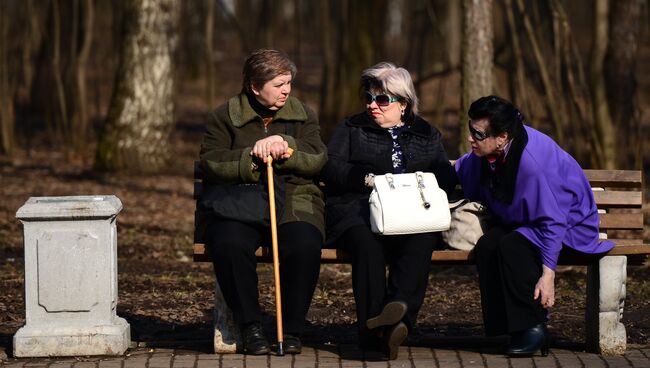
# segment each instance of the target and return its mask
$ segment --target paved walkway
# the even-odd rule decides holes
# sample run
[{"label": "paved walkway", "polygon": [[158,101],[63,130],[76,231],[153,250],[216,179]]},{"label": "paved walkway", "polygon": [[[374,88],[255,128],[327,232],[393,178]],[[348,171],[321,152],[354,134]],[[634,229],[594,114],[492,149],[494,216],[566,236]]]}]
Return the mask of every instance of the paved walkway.
[{"label": "paved walkway", "polygon": [[366,355],[351,345],[319,345],[304,348],[302,354],[293,356],[246,356],[239,354],[228,354],[218,355],[190,349],[145,348],[141,347],[130,350],[124,357],[88,357],[45,359],[13,359],[0,356],[4,361],[0,362],[0,366],[16,368],[34,368],[38,367],[57,368],[220,368],[344,368],[381,368],[396,367],[415,368],[419,367],[436,368],[498,368],[544,368],[548,367],[567,368],[571,367],[592,368],[616,368],[623,367],[650,368],[650,347],[630,347],[624,356],[606,357],[579,351],[560,349],[552,349],[548,357],[541,357],[509,359],[492,351],[477,349],[466,349],[462,350],[404,346],[400,350],[398,359],[390,362],[378,360],[378,356]]}]

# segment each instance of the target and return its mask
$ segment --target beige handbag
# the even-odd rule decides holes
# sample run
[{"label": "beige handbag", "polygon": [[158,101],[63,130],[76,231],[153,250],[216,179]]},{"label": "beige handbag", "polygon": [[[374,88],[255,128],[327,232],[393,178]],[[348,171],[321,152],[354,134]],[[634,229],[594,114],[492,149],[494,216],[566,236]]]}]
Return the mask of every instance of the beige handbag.
[{"label": "beige handbag", "polygon": [[396,235],[444,231],[449,228],[451,218],[446,193],[438,185],[435,174],[419,171],[414,173],[379,175],[375,177],[373,190],[369,198],[371,231],[384,235]]},{"label": "beige handbag", "polygon": [[443,240],[450,248],[462,250],[472,250],[478,240],[488,228],[492,215],[485,206],[478,202],[472,202],[466,199],[455,202],[449,203],[451,214],[451,221],[450,228],[442,233]]}]

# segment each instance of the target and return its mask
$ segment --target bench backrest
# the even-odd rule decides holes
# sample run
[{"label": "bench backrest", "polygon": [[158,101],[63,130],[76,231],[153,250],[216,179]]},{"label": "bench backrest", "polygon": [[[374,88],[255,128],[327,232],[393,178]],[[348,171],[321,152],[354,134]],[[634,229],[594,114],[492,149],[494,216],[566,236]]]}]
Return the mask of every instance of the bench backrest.
[{"label": "bench backrest", "polygon": [[[617,246],[608,254],[615,255],[628,255],[628,263],[639,263],[644,261],[646,254],[650,253],[650,245],[643,245],[643,229],[644,225],[642,207],[642,191],[643,187],[642,178],[642,172],[638,170],[588,170],[584,171],[594,191],[595,200],[600,213],[600,228],[602,235],[614,241]],[[195,210],[194,261],[201,262],[212,261],[204,245],[204,237],[206,222],[204,217],[199,209]],[[435,251],[432,257],[432,262],[459,264],[471,262],[473,257],[472,252],[456,250]],[[322,261],[333,263],[346,262],[349,258],[344,252],[333,249],[322,249]],[[203,173],[199,161],[195,161],[194,170],[194,199],[198,201],[201,197]],[[261,261],[270,260],[270,253],[267,247],[263,247],[258,250],[258,256]],[[583,260],[579,258],[560,259],[560,264],[585,264]]]}]

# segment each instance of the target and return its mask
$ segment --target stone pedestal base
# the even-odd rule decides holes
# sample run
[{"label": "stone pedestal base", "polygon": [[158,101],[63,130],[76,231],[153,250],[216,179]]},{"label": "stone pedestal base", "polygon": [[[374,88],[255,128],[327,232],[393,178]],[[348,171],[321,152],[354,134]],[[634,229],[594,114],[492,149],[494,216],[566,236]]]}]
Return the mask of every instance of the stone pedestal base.
[{"label": "stone pedestal base", "polygon": [[13,352],[15,357],[75,356],[94,355],[122,355],[130,345],[130,326],[123,318],[117,317],[111,325],[89,326],[47,326],[41,325],[36,328],[32,328],[28,325],[21,328],[14,336]]}]

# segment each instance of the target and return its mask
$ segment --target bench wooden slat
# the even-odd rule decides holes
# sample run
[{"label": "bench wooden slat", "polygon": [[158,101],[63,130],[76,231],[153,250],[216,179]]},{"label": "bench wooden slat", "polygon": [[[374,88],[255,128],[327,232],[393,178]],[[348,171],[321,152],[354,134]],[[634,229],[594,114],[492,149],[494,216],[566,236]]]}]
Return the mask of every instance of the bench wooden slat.
[{"label": "bench wooden slat", "polygon": [[585,169],[584,172],[592,187],[616,187],[627,188],[636,187],[640,188],[642,184],[642,175],[640,170],[601,170]]},{"label": "bench wooden slat", "polygon": [[[617,245],[617,247],[621,246],[625,247],[626,246],[634,246],[643,245],[643,239],[639,238],[619,239],[613,238],[608,239],[612,241]],[[650,246],[650,244],[646,244],[646,246]]]},{"label": "bench wooden slat", "polygon": [[605,191],[594,191],[593,194],[598,208],[603,208],[603,209],[615,207],[620,208],[640,208],[642,205],[642,193],[639,191],[619,191],[607,190]]},{"label": "bench wooden slat", "polygon": [[600,220],[599,228],[602,230],[615,229],[621,229],[638,230],[643,229],[644,225],[642,216],[638,213],[604,213],[606,214],[599,214]]}]

